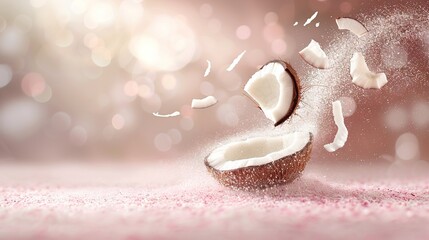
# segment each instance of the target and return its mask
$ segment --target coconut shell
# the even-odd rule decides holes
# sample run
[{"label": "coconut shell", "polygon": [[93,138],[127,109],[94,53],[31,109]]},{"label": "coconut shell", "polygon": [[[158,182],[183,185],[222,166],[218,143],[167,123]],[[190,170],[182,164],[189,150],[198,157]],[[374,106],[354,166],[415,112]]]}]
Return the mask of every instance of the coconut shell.
[{"label": "coconut shell", "polygon": [[224,170],[224,171],[216,169],[209,165],[207,159],[208,157],[205,158],[205,164],[207,169],[216,180],[223,185],[229,187],[241,189],[262,189],[292,182],[294,180],[300,176],[310,158],[312,149],[313,136],[310,132],[310,139],[303,149],[293,154],[263,165],[240,168],[232,170]]},{"label": "coconut shell", "polygon": [[[291,116],[296,110],[299,103],[301,99],[301,83],[296,72],[290,64],[282,60],[272,60],[263,65],[260,69],[260,70],[267,65],[271,63],[278,63],[282,65],[287,73],[288,74],[292,77],[294,86],[294,89],[292,101],[289,109],[285,115],[284,117],[283,117],[278,121],[274,124],[275,127],[281,124],[291,117]],[[257,104],[252,97],[247,94],[244,94],[248,97]],[[258,105],[258,108],[262,110]]]}]

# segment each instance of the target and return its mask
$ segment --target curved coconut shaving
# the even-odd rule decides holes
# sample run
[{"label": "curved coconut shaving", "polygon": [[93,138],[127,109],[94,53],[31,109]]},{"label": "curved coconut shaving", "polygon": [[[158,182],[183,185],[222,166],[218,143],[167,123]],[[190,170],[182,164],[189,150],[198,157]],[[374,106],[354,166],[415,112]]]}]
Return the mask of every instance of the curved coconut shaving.
[{"label": "curved coconut shaving", "polygon": [[355,52],[353,56],[350,61],[350,73],[352,77],[352,82],[358,86],[366,89],[371,88],[379,89],[385,85],[388,82],[385,73],[375,73],[370,71],[365,61],[364,56],[359,52]]},{"label": "curved coconut shaving", "polygon": [[347,141],[348,135],[348,131],[345,125],[342,110],[342,106],[340,101],[336,101],[332,103],[334,119],[334,121],[338,128],[338,130],[332,143],[324,145],[324,148],[329,152],[333,152],[344,146],[345,142]]},{"label": "curved coconut shaving", "polygon": [[366,34],[368,31],[363,24],[356,20],[352,18],[342,17],[344,18],[340,18],[336,19],[336,24],[337,22],[338,29],[343,30],[348,30],[357,36],[360,37]]},{"label": "curved coconut shaving", "polygon": [[196,109],[207,108],[217,103],[217,99],[216,98],[212,96],[209,96],[202,99],[193,99],[191,105],[192,108]]}]

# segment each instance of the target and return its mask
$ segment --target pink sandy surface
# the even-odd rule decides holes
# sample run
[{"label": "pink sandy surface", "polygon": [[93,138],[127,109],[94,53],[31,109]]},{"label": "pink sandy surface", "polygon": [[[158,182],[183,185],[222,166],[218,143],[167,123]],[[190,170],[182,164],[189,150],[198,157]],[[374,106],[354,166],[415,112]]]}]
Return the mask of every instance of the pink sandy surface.
[{"label": "pink sandy surface", "polygon": [[218,185],[201,167],[176,164],[154,164],[138,166],[82,166],[78,165],[32,166],[0,165],[0,239],[7,239],[429,239],[429,179],[400,180],[377,178],[350,179],[346,178],[331,178],[321,175],[317,167],[309,168],[299,180],[289,185],[260,192],[245,192],[228,189]]}]

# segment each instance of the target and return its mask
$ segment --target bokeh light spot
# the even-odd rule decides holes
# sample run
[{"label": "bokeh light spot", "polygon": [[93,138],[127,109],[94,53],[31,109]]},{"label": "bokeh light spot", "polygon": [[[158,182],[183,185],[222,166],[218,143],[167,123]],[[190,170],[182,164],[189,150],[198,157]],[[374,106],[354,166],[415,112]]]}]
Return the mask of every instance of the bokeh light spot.
[{"label": "bokeh light spot", "polygon": [[192,130],[194,126],[194,122],[192,118],[188,117],[183,117],[180,122],[180,127],[184,130],[188,131]]},{"label": "bokeh light spot", "polygon": [[242,39],[240,40],[245,40],[249,38],[251,35],[251,30],[249,26],[245,25],[243,25],[239,26],[236,30],[236,34],[237,38]]},{"label": "bokeh light spot", "polygon": [[390,108],[385,115],[384,120],[387,127],[391,130],[398,131],[402,129],[407,125],[409,120],[408,117],[408,113],[401,107],[396,106],[391,108]]},{"label": "bokeh light spot", "polygon": [[33,97],[37,96],[41,94],[45,91],[46,84],[45,80],[41,74],[33,72],[30,72],[24,76],[21,82],[21,87],[24,93],[28,96]]},{"label": "bokeh light spot", "polygon": [[286,42],[282,39],[275,39],[271,44],[271,48],[273,52],[273,53],[278,54],[282,54],[286,51],[287,47],[287,46]]},{"label": "bokeh light spot", "polygon": [[210,17],[212,15],[213,11],[213,9],[211,5],[206,3],[204,4],[202,4],[199,10],[201,15],[202,16],[206,18]]},{"label": "bokeh light spot", "polygon": [[162,77],[161,81],[163,88],[167,90],[171,90],[175,89],[176,85],[177,85],[177,81],[174,75],[168,74],[167,74]]},{"label": "bokeh light spot", "polygon": [[345,117],[349,117],[353,115],[357,108],[356,103],[354,99],[350,97],[340,97],[339,99],[342,105],[343,114]]},{"label": "bokeh light spot", "polygon": [[159,133],[161,134],[157,134],[154,140],[154,144],[157,149],[162,152],[165,152],[171,149],[172,143],[172,141],[169,135],[164,133]]},{"label": "bokeh light spot", "polygon": [[63,112],[56,112],[51,118],[51,124],[54,129],[60,131],[65,131],[69,129],[71,125],[71,118],[67,113]]},{"label": "bokeh light spot", "polygon": [[118,130],[122,129],[125,125],[125,120],[123,116],[119,114],[115,114],[112,118],[112,126],[117,130]]},{"label": "bokeh light spot", "polygon": [[69,138],[72,144],[79,146],[81,146],[85,144],[87,140],[88,136],[87,131],[83,126],[79,126],[79,125],[72,128],[69,133]]},{"label": "bokeh light spot", "polygon": [[417,138],[414,134],[413,134],[409,132],[403,134],[398,138],[396,142],[395,149],[397,157],[401,160],[418,160],[417,158],[419,154],[419,142]]},{"label": "bokeh light spot", "polygon": [[136,96],[139,92],[139,86],[137,82],[135,81],[127,81],[124,86],[124,93],[128,96],[132,97]]},{"label": "bokeh light spot", "polygon": [[0,64],[0,88],[2,88],[9,84],[9,83],[12,79],[13,75],[12,70],[9,65]]},{"label": "bokeh light spot", "polygon": [[265,24],[268,24],[273,23],[278,21],[278,17],[277,13],[273,12],[269,12],[265,14],[264,19]]}]

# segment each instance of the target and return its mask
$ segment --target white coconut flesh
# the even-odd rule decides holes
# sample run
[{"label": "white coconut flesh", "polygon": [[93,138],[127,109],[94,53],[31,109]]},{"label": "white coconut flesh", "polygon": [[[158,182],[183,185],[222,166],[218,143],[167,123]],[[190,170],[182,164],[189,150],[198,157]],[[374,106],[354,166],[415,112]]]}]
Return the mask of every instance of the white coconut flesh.
[{"label": "white coconut flesh", "polygon": [[364,56],[359,52],[355,52],[353,56],[350,61],[350,73],[352,77],[352,82],[357,85],[365,89],[373,88],[378,89],[382,87],[388,82],[385,73],[375,73],[370,71],[365,61]]},{"label": "white coconut flesh", "polygon": [[216,149],[207,157],[207,161],[210,166],[221,171],[233,170],[246,167],[263,165],[280,159],[300,151],[305,147],[310,140],[310,133],[306,132],[297,132],[286,135],[271,137],[257,137],[237,142],[233,142],[222,146]]},{"label": "white coconut flesh", "polygon": [[360,37],[366,34],[368,31],[364,25],[358,21],[352,18],[342,17],[344,18],[340,18],[336,19],[336,24],[337,22],[338,29],[343,30],[348,30],[359,37]]},{"label": "white coconut flesh", "polygon": [[328,68],[329,60],[326,54],[321,48],[319,43],[313,40],[311,40],[308,46],[301,50],[299,53],[301,56],[306,62],[314,67],[324,69]]},{"label": "white coconut flesh", "polygon": [[282,64],[277,62],[271,62],[263,67],[263,68],[254,74],[246,84],[244,88],[245,92],[256,102],[263,112],[266,117],[275,123],[279,122],[288,112],[292,104],[294,92],[296,87],[295,85],[295,81],[291,75],[287,72]]},{"label": "white coconut flesh", "polygon": [[217,99],[216,98],[212,96],[209,96],[202,99],[193,99],[191,105],[192,108],[196,109],[207,108],[217,103]]},{"label": "white coconut flesh", "polygon": [[345,125],[342,110],[342,106],[340,101],[336,101],[332,103],[334,121],[338,128],[337,132],[332,143],[326,144],[325,143],[324,147],[328,152],[333,152],[344,146],[346,141],[347,141],[348,135],[348,131]]}]

